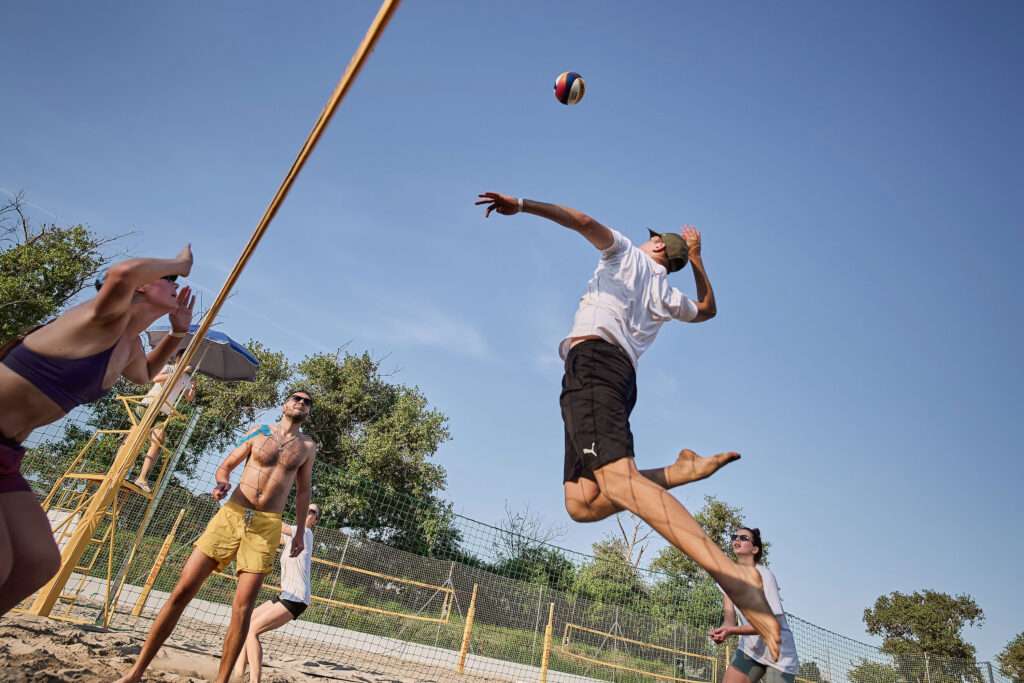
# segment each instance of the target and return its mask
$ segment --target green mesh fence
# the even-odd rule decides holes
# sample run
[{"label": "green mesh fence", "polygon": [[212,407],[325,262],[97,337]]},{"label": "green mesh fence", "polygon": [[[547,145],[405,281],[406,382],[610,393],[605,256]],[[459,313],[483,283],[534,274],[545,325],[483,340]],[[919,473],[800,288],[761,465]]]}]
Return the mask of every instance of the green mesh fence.
[{"label": "green mesh fence", "polygon": [[[405,497],[363,480],[328,499],[318,497],[315,469],[313,498],[335,522],[314,529],[313,603],[300,619],[261,637],[270,663],[324,672],[359,668],[425,680],[582,681],[719,683],[735,642],[716,647],[706,635],[722,621],[718,589],[706,578],[691,582],[630,567],[627,562],[575,553],[451,513],[433,501]],[[151,494],[129,483],[123,486],[50,616],[145,633],[175,583],[195,541],[219,506],[209,495],[223,453],[190,451],[189,443],[204,443],[202,429],[213,429],[186,405],[166,426],[165,445],[149,479]],[[22,468],[49,514],[58,541],[68,537],[132,423],[129,402],[101,414],[80,408],[60,422],[34,433]],[[789,615],[801,662],[801,683],[1009,683],[1009,679],[989,664],[916,655],[896,656]],[[171,641],[218,655],[235,586],[231,568],[212,576],[185,613]],[[266,578],[260,601],[275,597],[280,578],[276,570]],[[385,520],[384,526],[366,527],[367,519]]]}]

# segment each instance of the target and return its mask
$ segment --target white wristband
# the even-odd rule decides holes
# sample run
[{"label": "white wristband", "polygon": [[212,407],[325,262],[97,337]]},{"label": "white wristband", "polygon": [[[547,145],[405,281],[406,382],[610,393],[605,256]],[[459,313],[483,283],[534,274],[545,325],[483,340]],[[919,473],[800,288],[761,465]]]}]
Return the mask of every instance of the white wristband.
[{"label": "white wristband", "polygon": [[519,212],[523,212],[524,208],[524,199],[520,197],[519,199],[518,197],[518,210]]}]

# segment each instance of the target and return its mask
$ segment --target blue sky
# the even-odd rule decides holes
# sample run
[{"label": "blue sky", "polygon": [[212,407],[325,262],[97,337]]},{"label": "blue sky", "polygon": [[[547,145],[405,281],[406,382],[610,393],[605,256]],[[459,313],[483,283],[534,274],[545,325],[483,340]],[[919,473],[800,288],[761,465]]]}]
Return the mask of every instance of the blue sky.
[{"label": "blue sky", "polygon": [[[238,338],[256,337],[293,357],[340,347],[371,351],[450,416],[453,438],[437,455],[449,474],[448,495],[460,513],[494,523],[508,505],[529,508],[567,529],[559,544],[584,551],[615,524],[571,525],[561,503],[562,435],[557,400],[561,371],[556,350],[597,256],[577,235],[533,217],[484,219],[472,203],[478,191],[495,190],[576,206],[639,241],[647,227],[699,226],[721,314],[708,324],[667,326],[641,364],[633,424],[641,467],[666,463],[680,447],[742,451],[743,461],[678,495],[695,509],[708,492],[742,508],[773,544],[773,562],[790,612],[863,639],[862,611],[881,593],[929,588],[973,595],[988,615],[987,625],[968,634],[987,659],[1023,628],[1021,394],[1019,269],[1024,108],[1020,3],[650,3],[407,3],[393,21],[223,311],[221,329]],[[172,255],[188,240],[197,254],[192,282],[212,300],[377,10],[375,2],[339,3],[5,3],[0,59],[7,66],[0,99],[0,189],[26,191],[36,221],[83,222],[105,235],[135,231],[121,246],[132,254]],[[583,73],[589,90],[580,106],[564,108],[550,95],[553,78],[567,68]],[[672,277],[677,287],[694,292],[689,270]]]}]

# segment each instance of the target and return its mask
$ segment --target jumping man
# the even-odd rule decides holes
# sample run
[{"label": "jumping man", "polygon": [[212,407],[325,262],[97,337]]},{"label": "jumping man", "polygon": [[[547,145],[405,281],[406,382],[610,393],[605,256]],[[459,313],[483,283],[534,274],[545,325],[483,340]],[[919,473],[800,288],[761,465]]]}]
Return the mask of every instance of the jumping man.
[{"label": "jumping man", "polygon": [[[524,212],[539,216],[578,232],[602,253],[599,263],[579,304],[572,329],[559,345],[565,368],[560,404],[565,428],[564,494],[567,511],[576,522],[593,522],[626,509],[640,517],[667,540],[709,572],[763,638],[774,660],[778,654],[781,629],[763,593],[761,576],[755,568],[735,564],[709,538],[679,501],[666,490],[707,477],[740,455],[730,452],[704,458],[684,448],[675,463],[665,468],[641,471],[636,468],[629,417],[636,400],[636,364],[665,321],[701,322],[714,317],[716,308],[713,291],[701,258],[701,235],[693,226],[685,226],[682,234],[650,232],[650,238],[637,248],[623,235],[575,209],[489,192],[479,195],[476,205],[485,205],[487,218],[492,211],[509,216]],[[698,298],[695,302],[668,284],[668,274],[682,269],[688,262],[692,265]]]},{"label": "jumping man", "polygon": [[217,679],[217,683],[227,683],[248,632],[253,608],[265,575],[272,570],[282,529],[281,514],[294,482],[296,489],[296,522],[289,551],[292,558],[302,553],[306,539],[305,526],[310,499],[311,475],[316,448],[312,439],[301,432],[300,427],[309,415],[312,405],[311,394],[297,389],[285,400],[280,421],[272,425],[261,425],[250,432],[219,466],[212,495],[219,502],[231,490],[230,472],[245,461],[245,465],[238,486],[227,503],[217,512],[196,544],[168,601],[164,604],[148,634],[135,665],[120,679],[119,683],[137,682],[175,627],[184,610],[214,570],[223,570],[233,559],[236,563],[237,586]]}]

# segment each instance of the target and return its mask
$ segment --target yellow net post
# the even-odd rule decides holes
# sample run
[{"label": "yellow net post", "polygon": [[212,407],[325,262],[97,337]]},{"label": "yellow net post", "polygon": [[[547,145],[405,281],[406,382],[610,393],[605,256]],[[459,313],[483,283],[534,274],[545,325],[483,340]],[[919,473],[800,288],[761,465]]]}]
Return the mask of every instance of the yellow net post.
[{"label": "yellow net post", "polygon": [[539,682],[542,683],[547,683],[547,673],[548,671],[552,646],[554,615],[555,602],[549,603],[549,616],[545,631]]},{"label": "yellow net post", "polygon": [[472,628],[475,616],[476,603],[478,592],[478,584],[474,584],[470,604],[467,613],[465,625],[458,658],[457,669],[458,674],[464,673],[465,663],[468,653]]},{"label": "yellow net post", "polygon": [[139,598],[134,607],[131,614],[135,617],[140,616],[155,583],[157,577],[171,549],[178,527],[182,520],[186,510],[182,507],[167,537],[162,545],[145,583]]},{"label": "yellow net post", "polygon": [[33,614],[48,616],[79,561],[102,517],[112,504],[124,478],[144,445],[163,405],[194,356],[283,202],[338,106],[350,87],[399,4],[400,0],[384,0],[376,16],[302,147],[213,303],[201,322],[176,369],[165,383],[160,394],[149,406],[138,424],[134,425],[116,455],[107,475],[98,488],[75,531],[62,552],[61,566],[54,578],[39,591],[29,610]]}]

